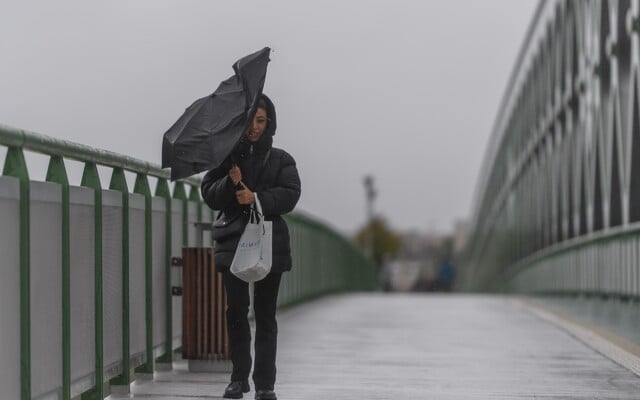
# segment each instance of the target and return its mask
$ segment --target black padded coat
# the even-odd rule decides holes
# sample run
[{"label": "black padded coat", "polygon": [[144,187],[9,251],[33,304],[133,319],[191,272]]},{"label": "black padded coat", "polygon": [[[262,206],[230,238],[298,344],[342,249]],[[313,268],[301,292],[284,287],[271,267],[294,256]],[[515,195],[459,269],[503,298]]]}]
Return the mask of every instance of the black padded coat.
[{"label": "black padded coat", "polygon": [[[243,139],[223,165],[210,171],[205,175],[201,187],[202,196],[210,208],[223,213],[228,217],[248,215],[249,206],[243,206],[238,203],[235,196],[235,190],[227,172],[235,162],[240,168],[243,181],[249,189],[256,193],[261,203],[266,220],[273,222],[272,272],[282,272],[290,270],[292,266],[289,231],[285,221],[281,216],[293,210],[300,196],[301,185],[295,161],[292,156],[283,150],[271,147],[276,128],[275,107],[268,97],[263,95],[267,107],[268,123],[265,131],[257,143],[253,144]],[[228,270],[232,262],[241,232],[215,243],[215,261],[218,271]]]}]

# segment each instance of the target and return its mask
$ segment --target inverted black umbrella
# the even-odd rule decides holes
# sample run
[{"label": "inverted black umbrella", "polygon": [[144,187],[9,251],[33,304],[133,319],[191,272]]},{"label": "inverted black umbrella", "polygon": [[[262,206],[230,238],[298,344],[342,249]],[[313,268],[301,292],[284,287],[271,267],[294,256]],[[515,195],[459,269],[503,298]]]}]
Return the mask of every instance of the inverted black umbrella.
[{"label": "inverted black umbrella", "polygon": [[235,61],[233,67],[235,75],[220,83],[215,92],[194,102],[164,135],[162,153],[162,168],[171,167],[171,180],[181,179],[206,170],[218,167],[227,158],[249,126],[251,119],[256,112],[258,101],[262,93],[266,75],[267,65],[269,61],[270,48],[266,48]]}]

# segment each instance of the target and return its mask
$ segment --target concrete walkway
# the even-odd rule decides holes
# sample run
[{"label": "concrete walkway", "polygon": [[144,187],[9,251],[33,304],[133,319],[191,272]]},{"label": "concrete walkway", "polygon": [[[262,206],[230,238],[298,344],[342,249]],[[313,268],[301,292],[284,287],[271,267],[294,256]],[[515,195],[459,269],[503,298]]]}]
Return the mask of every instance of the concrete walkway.
[{"label": "concrete walkway", "polygon": [[[280,400],[331,399],[492,399],[640,399],[640,378],[577,340],[561,329],[537,317],[510,298],[484,296],[408,295],[390,295],[378,293],[346,295],[325,298],[285,311],[279,315],[279,340],[277,393]],[[139,383],[132,386],[133,398],[157,400],[219,399],[229,379],[227,374],[188,374],[185,362],[177,362],[173,372],[157,373],[153,382]],[[253,391],[244,397],[253,399]]]}]

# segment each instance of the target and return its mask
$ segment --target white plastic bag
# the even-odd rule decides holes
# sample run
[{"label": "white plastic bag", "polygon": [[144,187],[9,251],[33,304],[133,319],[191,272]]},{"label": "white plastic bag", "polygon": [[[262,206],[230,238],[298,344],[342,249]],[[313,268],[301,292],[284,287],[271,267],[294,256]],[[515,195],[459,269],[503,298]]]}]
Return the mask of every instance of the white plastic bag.
[{"label": "white plastic bag", "polygon": [[272,221],[264,221],[261,205],[257,196],[255,203],[251,208],[251,214],[249,222],[246,226],[238,244],[230,269],[231,273],[240,279],[246,282],[253,282],[261,280],[270,272],[272,264]]}]

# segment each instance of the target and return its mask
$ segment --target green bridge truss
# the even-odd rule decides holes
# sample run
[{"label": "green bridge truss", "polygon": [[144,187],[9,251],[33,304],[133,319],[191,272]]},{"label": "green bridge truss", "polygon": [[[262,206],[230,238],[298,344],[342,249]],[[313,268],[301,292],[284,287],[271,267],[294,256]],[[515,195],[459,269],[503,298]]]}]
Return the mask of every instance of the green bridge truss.
[{"label": "green bridge truss", "polygon": [[593,295],[636,300],[640,295],[640,55],[640,24],[638,3],[629,0],[540,1],[519,55],[498,114],[476,192],[469,244],[466,251],[460,286],[469,290]]}]

